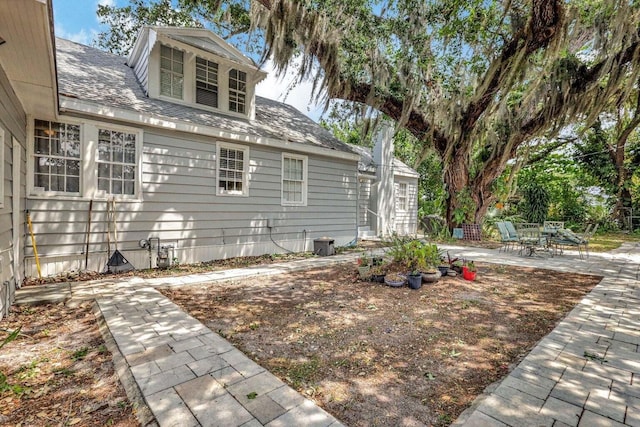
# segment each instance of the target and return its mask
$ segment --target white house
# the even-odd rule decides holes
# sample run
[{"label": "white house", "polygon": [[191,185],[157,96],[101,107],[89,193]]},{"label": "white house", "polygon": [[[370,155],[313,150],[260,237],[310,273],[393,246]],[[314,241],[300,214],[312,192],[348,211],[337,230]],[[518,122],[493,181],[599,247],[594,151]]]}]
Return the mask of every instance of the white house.
[{"label": "white house", "polygon": [[[155,266],[157,247],[169,247],[170,257],[182,263],[277,252],[312,250],[314,239],[329,236],[340,246],[356,240],[364,216],[364,197],[358,198],[366,180],[372,182],[366,217],[376,216],[375,232],[415,232],[417,174],[400,163],[382,160],[382,155],[392,155],[388,144],[371,155],[341,142],[291,106],[256,96],[255,85],[266,76],[250,59],[208,30],[159,27],[144,27],[128,59],[52,36],[52,3],[42,0],[0,0],[0,147],[0,252],[1,308],[7,308],[15,289],[25,276],[37,276],[35,244],[43,277],[74,269],[103,270],[116,246],[136,268]],[[141,246],[140,241],[151,242],[153,254]],[[27,210],[33,224],[30,231],[26,221]],[[107,208],[114,200],[115,214]],[[391,163],[394,174],[384,172]]]}]

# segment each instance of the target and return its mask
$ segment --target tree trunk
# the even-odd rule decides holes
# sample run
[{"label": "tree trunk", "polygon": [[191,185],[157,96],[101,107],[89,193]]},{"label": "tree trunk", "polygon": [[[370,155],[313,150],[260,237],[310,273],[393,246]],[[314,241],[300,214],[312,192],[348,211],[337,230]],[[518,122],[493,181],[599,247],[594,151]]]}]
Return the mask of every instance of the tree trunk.
[{"label": "tree trunk", "polygon": [[455,227],[460,225],[459,216],[458,212],[464,212],[465,208],[464,193],[468,191],[469,177],[469,154],[457,149],[452,155],[449,161],[444,160],[443,171],[443,176],[447,194],[446,205],[446,220],[450,231]]}]

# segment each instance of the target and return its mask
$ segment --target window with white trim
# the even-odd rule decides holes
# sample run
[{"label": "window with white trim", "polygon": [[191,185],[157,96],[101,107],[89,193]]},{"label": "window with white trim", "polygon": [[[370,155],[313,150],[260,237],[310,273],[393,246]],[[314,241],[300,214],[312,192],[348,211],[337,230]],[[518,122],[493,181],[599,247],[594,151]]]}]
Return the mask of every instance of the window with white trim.
[{"label": "window with white trim", "polygon": [[136,191],[137,162],[136,155],[136,134],[127,132],[104,129],[98,129],[98,156],[96,161],[98,165],[98,189],[112,195],[135,195]]},{"label": "window with white trim", "polygon": [[307,157],[283,153],[282,158],[282,205],[298,205],[305,206],[307,202]]},{"label": "window with white trim", "polygon": [[246,99],[246,92],[247,88],[246,86],[247,76],[245,72],[234,69],[229,70],[229,110],[234,112],[245,113]]},{"label": "window with white trim", "polygon": [[218,143],[217,152],[217,194],[222,195],[248,195],[248,177],[249,155],[249,149],[245,147],[228,144]]},{"label": "window with white trim", "polygon": [[198,57],[196,57],[196,103],[218,108],[218,64],[214,62]]},{"label": "window with white trim", "polygon": [[399,183],[398,186],[398,192],[397,196],[398,206],[399,210],[406,211],[408,210],[408,187],[407,183]]},{"label": "window with white trim", "polygon": [[160,60],[160,94],[166,96],[178,99],[183,99],[184,69],[184,52],[165,45],[161,45]]},{"label": "window with white trim", "polygon": [[82,151],[80,125],[54,122],[39,120],[35,120],[34,127],[34,186],[38,191],[79,194],[80,192],[81,152]]}]

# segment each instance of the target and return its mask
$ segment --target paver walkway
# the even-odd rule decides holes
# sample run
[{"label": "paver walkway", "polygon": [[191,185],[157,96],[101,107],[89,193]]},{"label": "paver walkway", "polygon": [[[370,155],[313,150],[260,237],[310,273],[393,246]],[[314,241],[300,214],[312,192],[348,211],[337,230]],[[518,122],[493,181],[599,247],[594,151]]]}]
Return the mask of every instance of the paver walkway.
[{"label": "paver walkway", "polygon": [[[160,426],[340,426],[339,422],[246,357],[225,340],[188,315],[153,288],[157,286],[181,286],[259,274],[275,274],[353,260],[358,254],[352,254],[190,276],[91,282],[82,284],[64,284],[22,289],[17,292],[18,303],[26,303],[41,300],[60,301],[96,298],[98,310],[116,344],[111,352],[124,360],[119,375],[133,378],[127,389],[142,396]],[[628,244],[613,253],[591,255],[588,260],[579,260],[575,254],[552,258],[528,258],[487,249],[448,247],[452,255],[460,255],[473,260],[604,275],[603,281],[499,383],[491,386],[453,425],[461,426],[640,426],[640,284],[639,280],[640,257],[637,246]]]}]

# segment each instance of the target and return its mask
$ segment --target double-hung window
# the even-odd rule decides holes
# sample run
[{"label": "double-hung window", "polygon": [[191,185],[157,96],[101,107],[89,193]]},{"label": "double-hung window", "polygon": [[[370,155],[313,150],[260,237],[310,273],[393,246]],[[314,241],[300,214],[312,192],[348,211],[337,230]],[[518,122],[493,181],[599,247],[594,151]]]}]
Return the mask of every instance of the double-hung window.
[{"label": "double-hung window", "polygon": [[247,75],[246,73],[232,68],[229,73],[229,110],[233,112],[245,113],[246,101],[246,94],[247,86],[246,88]]},{"label": "double-hung window", "polygon": [[248,180],[249,150],[247,147],[238,146],[230,144],[218,143],[217,152],[217,194],[222,195],[248,195]]},{"label": "double-hung window", "polygon": [[196,102],[205,105],[217,108],[218,106],[218,64],[196,56]]},{"label": "double-hung window", "polygon": [[291,154],[283,153],[282,158],[282,205],[298,205],[305,206],[307,202],[307,157]]},{"label": "double-hung window", "polygon": [[397,188],[398,192],[397,193],[397,197],[398,209],[402,211],[407,211],[408,209],[408,187],[407,183],[399,183]]},{"label": "double-hung window", "polygon": [[184,69],[184,52],[161,44],[160,61],[160,94],[166,96],[178,99],[183,99]]},{"label": "double-hung window", "polygon": [[98,190],[103,190],[106,194],[117,195],[135,195],[136,191],[137,160],[136,157],[136,134],[127,132],[104,129],[98,129]]},{"label": "double-hung window", "polygon": [[81,134],[79,125],[54,122],[39,120],[35,120],[34,127],[34,187],[39,191],[78,194],[80,193],[81,154]]}]

